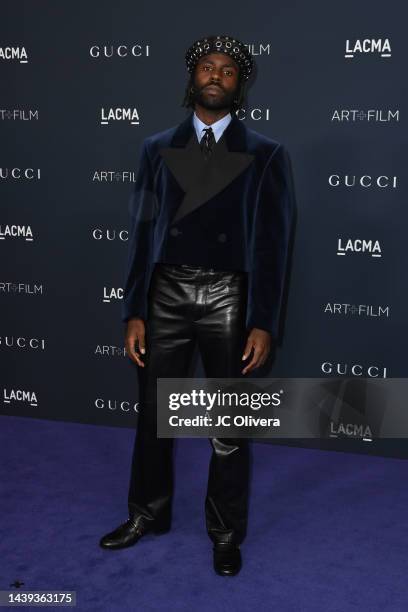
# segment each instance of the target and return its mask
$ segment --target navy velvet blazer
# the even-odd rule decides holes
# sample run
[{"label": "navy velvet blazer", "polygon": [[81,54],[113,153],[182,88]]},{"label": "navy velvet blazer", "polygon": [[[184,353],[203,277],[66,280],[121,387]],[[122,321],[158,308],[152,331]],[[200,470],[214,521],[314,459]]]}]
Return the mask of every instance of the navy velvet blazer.
[{"label": "navy velvet blazer", "polygon": [[130,202],[130,223],[128,262],[124,286],[122,321],[138,316],[145,320],[147,315],[147,299],[151,276],[156,262],[197,265],[224,270],[245,270],[248,274],[247,329],[258,328],[266,330],[277,337],[291,226],[294,212],[294,192],[289,155],[281,144],[250,129],[233,112],[231,121],[216,144],[210,160],[204,161],[193,124],[193,111],[178,125],[146,138],[142,146],[139,167]]}]

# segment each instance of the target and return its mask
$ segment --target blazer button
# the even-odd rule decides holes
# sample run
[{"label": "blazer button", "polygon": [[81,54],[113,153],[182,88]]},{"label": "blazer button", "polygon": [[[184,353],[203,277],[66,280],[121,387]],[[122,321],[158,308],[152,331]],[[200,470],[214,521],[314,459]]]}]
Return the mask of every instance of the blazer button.
[{"label": "blazer button", "polygon": [[170,229],[170,234],[175,237],[182,233],[177,227],[174,227]]},{"label": "blazer button", "polygon": [[222,242],[226,242],[227,238],[226,234],[224,233],[222,233],[218,235],[218,241],[224,243]]}]

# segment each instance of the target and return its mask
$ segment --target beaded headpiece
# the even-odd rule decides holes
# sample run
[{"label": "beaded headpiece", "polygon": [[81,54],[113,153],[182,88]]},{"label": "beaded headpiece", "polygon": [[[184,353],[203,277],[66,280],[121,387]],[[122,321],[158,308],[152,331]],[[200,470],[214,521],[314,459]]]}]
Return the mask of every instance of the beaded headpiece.
[{"label": "beaded headpiece", "polygon": [[195,41],[185,54],[185,59],[188,71],[192,73],[198,61],[201,57],[210,53],[217,52],[224,53],[228,55],[236,62],[240,69],[243,79],[247,80],[252,72],[254,63],[253,58],[245,45],[237,39],[230,36],[222,35],[214,35]]}]

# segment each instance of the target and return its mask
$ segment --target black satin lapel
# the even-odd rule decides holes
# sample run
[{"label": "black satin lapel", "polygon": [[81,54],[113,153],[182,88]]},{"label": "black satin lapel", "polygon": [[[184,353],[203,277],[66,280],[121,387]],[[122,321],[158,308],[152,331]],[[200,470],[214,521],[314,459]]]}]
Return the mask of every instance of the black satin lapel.
[{"label": "black satin lapel", "polygon": [[195,183],[200,173],[205,162],[203,158],[197,138],[194,133],[185,147],[169,147],[160,149],[159,152],[163,158],[168,168],[184,192],[188,193]]},{"label": "black satin lapel", "polygon": [[185,193],[184,197],[172,220],[173,224],[212,198],[231,183],[234,179],[246,169],[255,157],[251,154],[239,152],[229,151],[225,142],[224,135],[219,139],[209,160],[205,161],[203,157],[195,133],[190,139],[185,148],[178,148],[168,147],[159,151],[169,169]]}]

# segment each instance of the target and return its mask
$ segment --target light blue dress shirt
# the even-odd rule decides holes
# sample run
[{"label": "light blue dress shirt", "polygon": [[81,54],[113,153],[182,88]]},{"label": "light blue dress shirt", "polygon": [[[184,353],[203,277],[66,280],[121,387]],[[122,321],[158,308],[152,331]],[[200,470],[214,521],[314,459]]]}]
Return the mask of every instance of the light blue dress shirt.
[{"label": "light blue dress shirt", "polygon": [[210,125],[212,126],[206,124],[199,119],[194,111],[193,121],[197,136],[199,142],[200,142],[205,133],[203,130],[205,128],[211,127],[213,131],[216,143],[219,139],[221,137],[223,132],[230,122],[232,118],[231,112],[223,117]]}]

